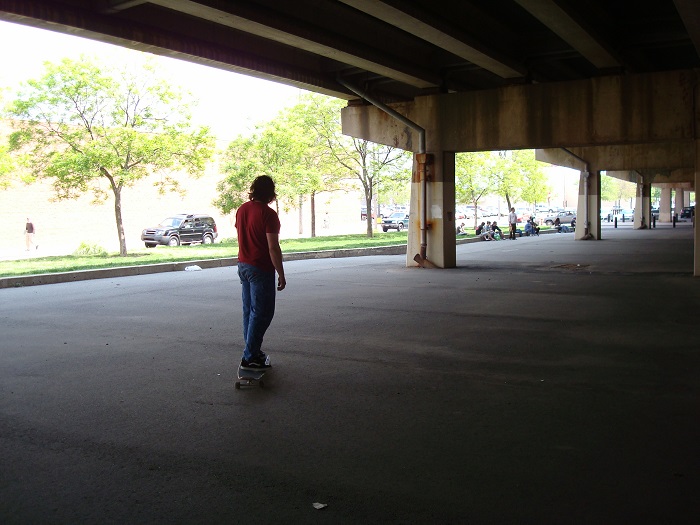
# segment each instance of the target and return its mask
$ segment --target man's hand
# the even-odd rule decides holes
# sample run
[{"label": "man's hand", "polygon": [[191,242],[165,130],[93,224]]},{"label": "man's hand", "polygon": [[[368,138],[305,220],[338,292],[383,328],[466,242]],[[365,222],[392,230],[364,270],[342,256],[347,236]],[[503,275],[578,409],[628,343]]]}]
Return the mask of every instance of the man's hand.
[{"label": "man's hand", "polygon": [[282,291],[286,286],[286,280],[284,276],[282,275],[283,276],[278,276],[278,284],[277,289],[278,291]]}]

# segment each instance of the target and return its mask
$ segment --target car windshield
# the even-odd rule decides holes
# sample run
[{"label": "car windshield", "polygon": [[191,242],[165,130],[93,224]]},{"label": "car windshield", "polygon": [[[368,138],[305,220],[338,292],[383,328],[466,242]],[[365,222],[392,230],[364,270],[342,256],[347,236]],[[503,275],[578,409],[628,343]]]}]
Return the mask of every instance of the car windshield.
[{"label": "car windshield", "polygon": [[394,212],[396,213],[392,213],[391,218],[401,218],[405,217],[406,213],[404,212]]},{"label": "car windshield", "polygon": [[173,217],[163,220],[160,224],[160,226],[165,227],[175,227],[175,228],[179,227],[182,222],[182,219]]}]

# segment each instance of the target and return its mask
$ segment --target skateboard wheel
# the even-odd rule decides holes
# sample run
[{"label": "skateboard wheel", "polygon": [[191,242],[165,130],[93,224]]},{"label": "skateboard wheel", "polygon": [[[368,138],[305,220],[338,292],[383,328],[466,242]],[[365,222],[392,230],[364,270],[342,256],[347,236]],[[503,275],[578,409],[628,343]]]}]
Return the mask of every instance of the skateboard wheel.
[{"label": "skateboard wheel", "polygon": [[240,390],[241,385],[240,382],[235,382],[235,389]]}]

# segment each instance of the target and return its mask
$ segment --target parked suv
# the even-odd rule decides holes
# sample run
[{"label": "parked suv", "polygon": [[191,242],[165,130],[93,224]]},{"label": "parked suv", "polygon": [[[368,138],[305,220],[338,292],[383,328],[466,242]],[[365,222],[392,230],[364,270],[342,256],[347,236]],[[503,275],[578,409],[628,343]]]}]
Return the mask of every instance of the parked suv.
[{"label": "parked suv", "polygon": [[209,244],[213,243],[218,235],[216,223],[213,218],[207,215],[199,214],[179,214],[167,218],[154,228],[143,229],[140,240],[144,241],[146,247],[151,248],[160,245],[176,246],[196,243]]},{"label": "parked suv", "polygon": [[383,219],[381,226],[384,232],[386,232],[390,229],[396,229],[397,231],[401,231],[409,226],[409,214],[405,212],[394,212],[388,217]]}]

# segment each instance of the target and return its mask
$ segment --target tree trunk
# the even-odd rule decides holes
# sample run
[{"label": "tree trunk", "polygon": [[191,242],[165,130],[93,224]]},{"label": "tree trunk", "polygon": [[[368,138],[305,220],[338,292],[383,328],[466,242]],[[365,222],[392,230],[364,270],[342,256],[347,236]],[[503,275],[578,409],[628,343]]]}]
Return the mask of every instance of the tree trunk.
[{"label": "tree trunk", "polygon": [[368,238],[373,238],[373,226],[374,220],[372,216],[371,198],[371,191],[369,197],[366,196],[366,211],[367,209],[366,220],[367,226],[366,233]]},{"label": "tree trunk", "polygon": [[373,238],[373,225],[372,210],[373,188],[370,180],[368,181],[367,171],[363,168],[364,179],[362,179],[363,186],[365,191],[366,206],[367,214],[366,213],[367,228],[366,233],[368,238]]},{"label": "tree trunk", "polygon": [[109,181],[113,191],[114,197],[114,206],[116,223],[120,249],[120,256],[127,256],[127,252],[125,236],[122,216],[121,193],[122,185],[117,185],[114,179],[106,170],[102,170],[103,173]]},{"label": "tree trunk", "polygon": [[299,209],[298,230],[299,235],[303,235],[303,196],[299,195],[298,201],[298,205]]},{"label": "tree trunk", "polygon": [[311,195],[310,196],[311,218],[311,236],[312,238],[316,237],[316,227],[315,214],[316,216],[315,207],[315,192],[312,191]]},{"label": "tree trunk", "polygon": [[127,250],[124,229],[122,217],[121,204],[121,188],[115,195],[115,214],[120,247],[120,256],[127,256]]}]

